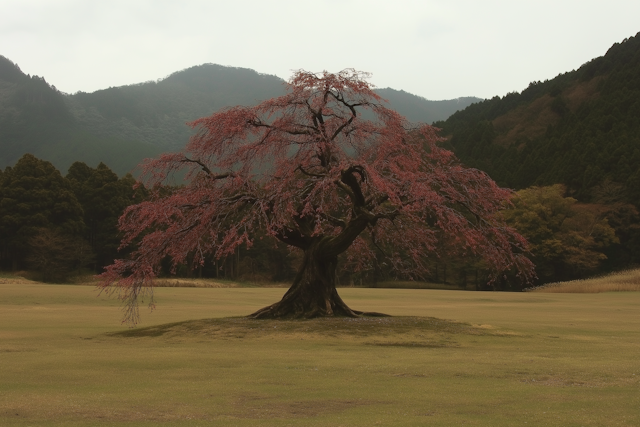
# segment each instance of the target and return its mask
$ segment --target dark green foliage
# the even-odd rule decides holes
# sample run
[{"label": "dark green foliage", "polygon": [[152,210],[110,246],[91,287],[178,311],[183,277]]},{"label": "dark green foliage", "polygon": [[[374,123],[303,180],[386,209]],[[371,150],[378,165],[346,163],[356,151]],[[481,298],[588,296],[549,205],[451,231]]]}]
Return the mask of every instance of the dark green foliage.
[{"label": "dark green foliage", "polygon": [[38,234],[40,229],[49,229],[70,236],[80,236],[84,229],[83,218],[83,211],[74,194],[69,183],[50,162],[40,160],[30,154],[26,154],[13,167],[9,167],[3,172],[0,188],[0,235],[2,243],[2,266],[6,268],[21,268],[28,253],[29,240]]},{"label": "dark green foliage", "polygon": [[142,201],[146,194],[145,188],[141,186],[134,190],[135,180],[130,174],[120,178],[102,162],[94,169],[81,162],[74,162],[65,179],[50,162],[41,160],[30,154],[26,154],[13,166],[0,173],[0,236],[1,246],[0,267],[8,269],[28,268],[39,273],[44,281],[65,281],[72,272],[89,267],[99,273],[104,265],[110,264],[117,255],[120,238],[117,226],[118,219],[128,205]]},{"label": "dark green foliage", "polygon": [[582,202],[602,203],[597,194],[602,185],[616,185],[618,198],[607,214],[620,240],[620,244],[611,246],[607,251],[611,256],[603,264],[603,268],[619,268],[640,264],[640,231],[637,226],[637,215],[630,211],[640,207],[640,38],[639,34],[611,47],[605,56],[592,60],[577,70],[560,75],[553,80],[533,83],[521,93],[513,93],[475,104],[453,115],[446,121],[437,124],[449,139],[446,143],[465,164],[485,170],[500,185],[517,189],[561,183],[565,185],[568,194]]},{"label": "dark green foliage", "polygon": [[[120,178],[102,162],[94,169],[82,162],[73,163],[64,179],[52,164],[27,153],[12,167],[0,172],[0,269],[28,269],[37,273],[40,279],[51,282],[65,281],[78,270],[90,268],[97,273],[124,253],[118,251],[120,236],[117,226],[119,217],[129,205],[141,202],[147,195],[147,190],[136,182],[130,174]],[[207,259],[204,266],[196,271],[196,275],[238,280],[281,281],[290,279],[294,272],[292,264],[295,260],[285,246],[266,236],[250,248],[241,248],[238,253],[219,260]],[[178,275],[192,277],[194,272],[185,265],[179,268]],[[163,191],[172,192],[172,187],[166,187]]]},{"label": "dark green foliage", "polygon": [[614,230],[609,224],[606,218],[607,209],[604,205],[588,204],[578,204],[572,197],[564,197],[565,189],[561,184],[547,187],[534,187],[519,191],[513,199],[513,206],[503,213],[509,225],[515,228],[528,240],[539,280],[543,283],[552,281],[567,280],[583,278],[597,271],[603,261],[607,259],[606,252],[608,248],[619,242]]},{"label": "dark green foliage", "polygon": [[[593,188],[607,179],[624,185],[627,200],[639,205],[634,177],[640,163],[640,53],[640,34],[610,48],[604,57],[597,58],[575,71],[561,75],[550,81],[532,83],[523,93],[511,93],[502,98],[497,97],[471,106],[453,115],[445,122],[437,123],[451,139],[447,142],[464,163],[486,170],[499,184],[518,189],[536,185],[565,184],[571,194],[582,200],[591,201]],[[552,98],[540,111],[550,110],[553,115],[547,117],[549,124],[543,134],[532,132],[513,132],[515,136],[506,134],[512,127],[496,131],[491,129],[492,123],[508,114],[514,114],[517,108],[532,110],[534,101],[539,103],[544,96]],[[532,127],[540,124],[542,113],[532,120],[523,114],[518,125]],[[581,99],[577,93],[582,90],[587,94]]]},{"label": "dark green foliage", "polygon": [[117,251],[120,241],[117,223],[125,208],[134,203],[138,203],[147,195],[143,186],[134,191],[135,181],[131,174],[119,179],[115,173],[102,162],[94,169],[81,162],[75,162],[71,166],[66,177],[83,209],[84,213],[85,237],[90,244],[95,254],[94,270],[101,272],[102,267],[111,263],[118,255]]},{"label": "dark green foliage", "polygon": [[29,253],[26,259],[27,265],[32,271],[36,272],[41,280],[47,282],[63,282],[69,279],[72,273],[86,267],[94,261],[94,255],[88,243],[80,237],[68,235],[53,229],[42,228],[38,230],[36,234],[29,239]]}]

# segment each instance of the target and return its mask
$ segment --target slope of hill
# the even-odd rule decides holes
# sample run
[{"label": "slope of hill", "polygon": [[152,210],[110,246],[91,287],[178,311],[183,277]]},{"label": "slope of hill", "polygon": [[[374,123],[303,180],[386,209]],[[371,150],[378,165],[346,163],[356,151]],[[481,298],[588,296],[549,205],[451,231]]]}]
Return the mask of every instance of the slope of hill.
[{"label": "slope of hill", "polygon": [[[221,108],[237,105],[249,105],[284,93],[284,81],[276,76],[261,74],[249,69],[228,67],[212,64],[205,64],[180,71],[157,81],[105,89],[90,93],[62,94],[40,77],[25,75],[18,66],[4,57],[0,57],[0,168],[14,164],[26,151],[50,161],[63,172],[74,161],[96,164],[102,161],[119,174],[127,173],[144,158],[154,156],[163,151],[179,150],[186,143],[193,132],[186,123],[211,114]],[[391,107],[415,122],[431,122],[448,117],[453,112],[479,100],[478,98],[464,98],[448,101],[430,101],[403,91],[379,89],[381,96],[389,100]]]},{"label": "slope of hill", "polygon": [[188,140],[192,132],[186,123],[211,114],[221,108],[237,105],[250,105],[262,100],[280,95],[283,91],[283,80],[275,76],[261,74],[249,69],[226,67],[213,64],[205,64],[174,73],[162,80],[101,90],[91,93],[77,93],[66,98],[70,110],[82,128],[90,132],[106,137],[142,141],[157,146],[163,150],[175,150],[181,148]]},{"label": "slope of hill", "polygon": [[25,153],[31,153],[40,158],[51,161],[58,169],[65,171],[75,160],[97,165],[101,161],[113,165],[113,169],[121,175],[133,169],[143,158],[157,155],[161,151],[156,147],[139,141],[102,137],[82,128],[67,106],[66,97],[40,77],[25,75],[15,64],[0,55],[0,168],[12,165]]},{"label": "slope of hill", "polygon": [[445,121],[437,123],[449,138],[448,143],[464,163],[485,170],[501,185],[519,189],[534,185],[565,184],[572,195],[583,201],[598,201],[604,186],[621,188],[620,195],[624,200],[640,207],[640,97],[640,34],[613,45],[606,54],[585,64],[577,70],[560,75],[549,81],[532,83],[524,91],[480,102],[454,114]]}]

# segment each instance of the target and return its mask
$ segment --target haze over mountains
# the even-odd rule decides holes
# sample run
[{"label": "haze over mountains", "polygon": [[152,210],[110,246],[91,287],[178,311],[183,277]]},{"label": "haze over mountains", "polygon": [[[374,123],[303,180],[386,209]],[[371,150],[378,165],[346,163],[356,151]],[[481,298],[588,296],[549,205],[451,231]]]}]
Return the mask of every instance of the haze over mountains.
[{"label": "haze over mountains", "polygon": [[[249,105],[284,93],[284,81],[276,76],[261,74],[253,70],[205,64],[177,72],[161,80],[105,89],[90,93],[62,94],[40,77],[26,75],[8,59],[0,56],[0,168],[13,165],[26,151],[51,162],[63,172],[74,160],[96,165],[100,160],[120,174],[130,171],[145,157],[153,157],[161,152],[179,150],[188,140],[193,131],[185,123],[210,114],[222,108],[237,105]],[[387,99],[392,107],[412,121],[429,123],[446,118],[480,99],[471,97],[442,101],[430,101],[403,91],[386,88],[378,91],[383,98]]]}]

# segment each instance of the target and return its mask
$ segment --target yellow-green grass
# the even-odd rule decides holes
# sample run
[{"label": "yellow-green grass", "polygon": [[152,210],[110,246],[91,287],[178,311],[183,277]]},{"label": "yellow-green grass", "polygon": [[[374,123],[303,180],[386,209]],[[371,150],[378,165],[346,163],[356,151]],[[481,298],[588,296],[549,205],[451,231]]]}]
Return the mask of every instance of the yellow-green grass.
[{"label": "yellow-green grass", "polygon": [[640,291],[640,268],[633,270],[628,270],[615,273],[606,276],[587,279],[551,283],[532,289],[533,292],[557,293],[588,293],[617,292]]},{"label": "yellow-green grass", "polygon": [[276,288],[156,288],[157,310],[152,313],[142,310],[142,324],[133,330],[121,325],[119,302],[99,295],[89,286],[53,285],[0,282],[0,426],[168,425],[199,426],[406,426],[438,425],[519,426],[640,426],[640,293],[563,294],[462,292],[435,290],[342,288],[339,292],[348,304],[357,309],[386,312],[399,317],[294,321],[250,321],[239,317],[277,300],[285,290]]}]

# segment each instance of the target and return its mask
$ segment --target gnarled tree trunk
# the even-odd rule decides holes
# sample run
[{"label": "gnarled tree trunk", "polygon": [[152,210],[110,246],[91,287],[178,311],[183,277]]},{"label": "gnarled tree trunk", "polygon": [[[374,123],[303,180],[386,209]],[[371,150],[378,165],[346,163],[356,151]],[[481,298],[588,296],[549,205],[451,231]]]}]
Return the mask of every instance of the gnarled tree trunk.
[{"label": "gnarled tree trunk", "polygon": [[365,313],[350,309],[339,296],[336,289],[336,278],[337,256],[323,251],[319,241],[305,250],[302,265],[292,285],[280,301],[257,311],[249,316],[253,318],[308,318],[333,316],[356,317],[360,315],[385,316],[379,313]]}]

